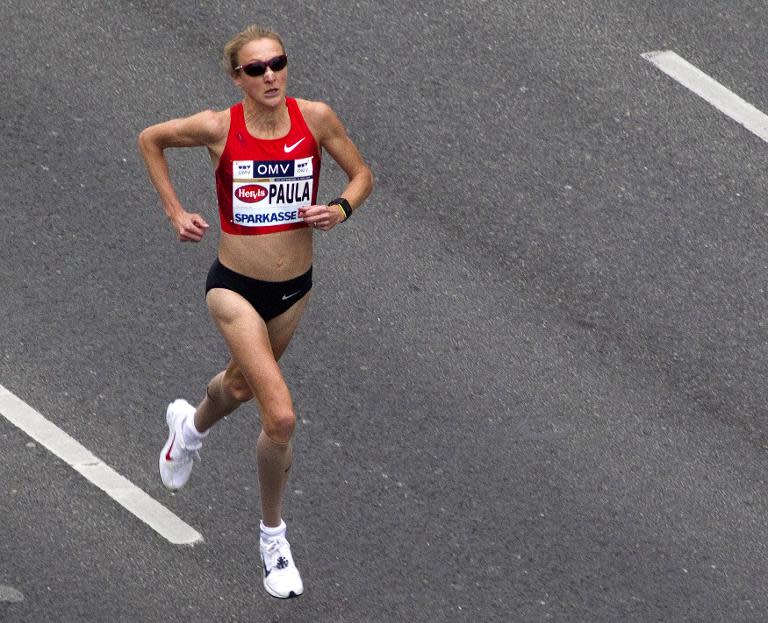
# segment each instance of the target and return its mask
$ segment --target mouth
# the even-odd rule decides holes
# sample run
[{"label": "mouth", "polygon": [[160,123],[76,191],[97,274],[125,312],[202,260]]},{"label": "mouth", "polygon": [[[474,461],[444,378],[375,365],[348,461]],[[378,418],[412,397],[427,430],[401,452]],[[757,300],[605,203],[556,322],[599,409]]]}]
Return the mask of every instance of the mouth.
[{"label": "mouth", "polygon": [[268,96],[268,97],[277,95],[279,93],[279,89],[275,88],[273,88],[266,91],[265,90],[265,95]]}]

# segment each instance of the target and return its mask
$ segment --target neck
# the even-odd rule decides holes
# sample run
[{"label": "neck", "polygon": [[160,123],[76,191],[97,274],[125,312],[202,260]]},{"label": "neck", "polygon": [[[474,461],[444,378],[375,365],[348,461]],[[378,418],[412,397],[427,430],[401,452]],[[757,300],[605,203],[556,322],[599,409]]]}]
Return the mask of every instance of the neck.
[{"label": "neck", "polygon": [[260,105],[248,97],[243,100],[243,107],[246,123],[251,126],[268,132],[277,129],[284,120],[287,107],[284,99],[279,105],[273,107]]}]

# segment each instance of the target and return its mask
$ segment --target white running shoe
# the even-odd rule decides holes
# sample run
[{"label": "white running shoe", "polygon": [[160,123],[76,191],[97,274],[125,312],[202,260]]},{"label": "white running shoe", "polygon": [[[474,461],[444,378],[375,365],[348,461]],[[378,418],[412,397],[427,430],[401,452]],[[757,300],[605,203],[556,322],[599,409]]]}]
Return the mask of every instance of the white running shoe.
[{"label": "white running shoe", "polygon": [[159,461],[159,468],[162,481],[166,488],[174,491],[182,488],[187,482],[190,476],[193,464],[193,458],[203,443],[198,442],[195,447],[185,444],[182,429],[182,425],[186,417],[193,417],[196,409],[184,399],[177,399],[167,407],[166,416],[169,432],[168,439],[160,454]]},{"label": "white running shoe", "polygon": [[281,535],[268,537],[262,533],[260,540],[260,551],[263,568],[263,583],[266,590],[272,596],[285,599],[300,596],[303,592],[303,584],[298,570],[292,558],[290,545],[285,537],[284,533]]}]

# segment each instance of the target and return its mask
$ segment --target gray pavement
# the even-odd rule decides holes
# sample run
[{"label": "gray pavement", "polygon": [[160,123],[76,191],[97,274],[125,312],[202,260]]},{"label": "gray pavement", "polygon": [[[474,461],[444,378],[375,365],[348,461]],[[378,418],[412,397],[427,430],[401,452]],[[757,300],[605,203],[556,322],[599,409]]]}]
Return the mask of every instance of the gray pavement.
[{"label": "gray pavement", "polygon": [[[172,546],[0,417],[0,621],[78,621],[760,621],[768,619],[766,544],[767,393],[765,152],[768,146],[640,58],[643,51],[672,49],[766,112],[768,89],[762,79],[768,25],[761,2],[582,2],[240,3],[66,2],[13,0],[0,5],[5,75],[0,111],[4,136],[0,189],[0,382],[202,533],[206,542],[193,548]],[[175,243],[134,147],[139,130],[158,120],[231,104],[239,95],[216,67],[220,48],[233,31],[258,19],[279,30],[287,41],[292,94],[331,103],[378,177],[375,193],[347,225],[318,236],[314,300],[283,364],[301,418],[285,519],[307,593],[290,603],[272,599],[262,591],[257,549],[258,501],[253,450],[259,424],[248,406],[210,435],[188,488],[174,496],[162,489],[155,457],[164,441],[163,408],[175,396],[199,400],[205,384],[227,357],[204,308],[202,282],[216,249],[216,232],[198,246]],[[203,151],[173,155],[175,179],[187,205],[216,223],[212,172]],[[338,170],[326,163],[320,197],[333,198],[343,182]]]}]

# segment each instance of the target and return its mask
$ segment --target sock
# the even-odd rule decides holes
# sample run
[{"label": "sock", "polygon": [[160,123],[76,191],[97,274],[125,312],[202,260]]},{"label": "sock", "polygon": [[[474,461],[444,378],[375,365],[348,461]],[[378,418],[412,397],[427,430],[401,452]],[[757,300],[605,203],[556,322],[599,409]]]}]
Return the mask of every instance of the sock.
[{"label": "sock", "polygon": [[281,519],[280,525],[276,527],[268,527],[261,520],[260,525],[261,539],[266,540],[271,537],[282,536],[286,533],[286,526],[285,522]]},{"label": "sock", "polygon": [[201,433],[197,430],[194,424],[194,415],[185,418],[182,424],[182,434],[184,446],[189,449],[195,449],[200,447],[204,438],[208,435],[208,431]]}]

